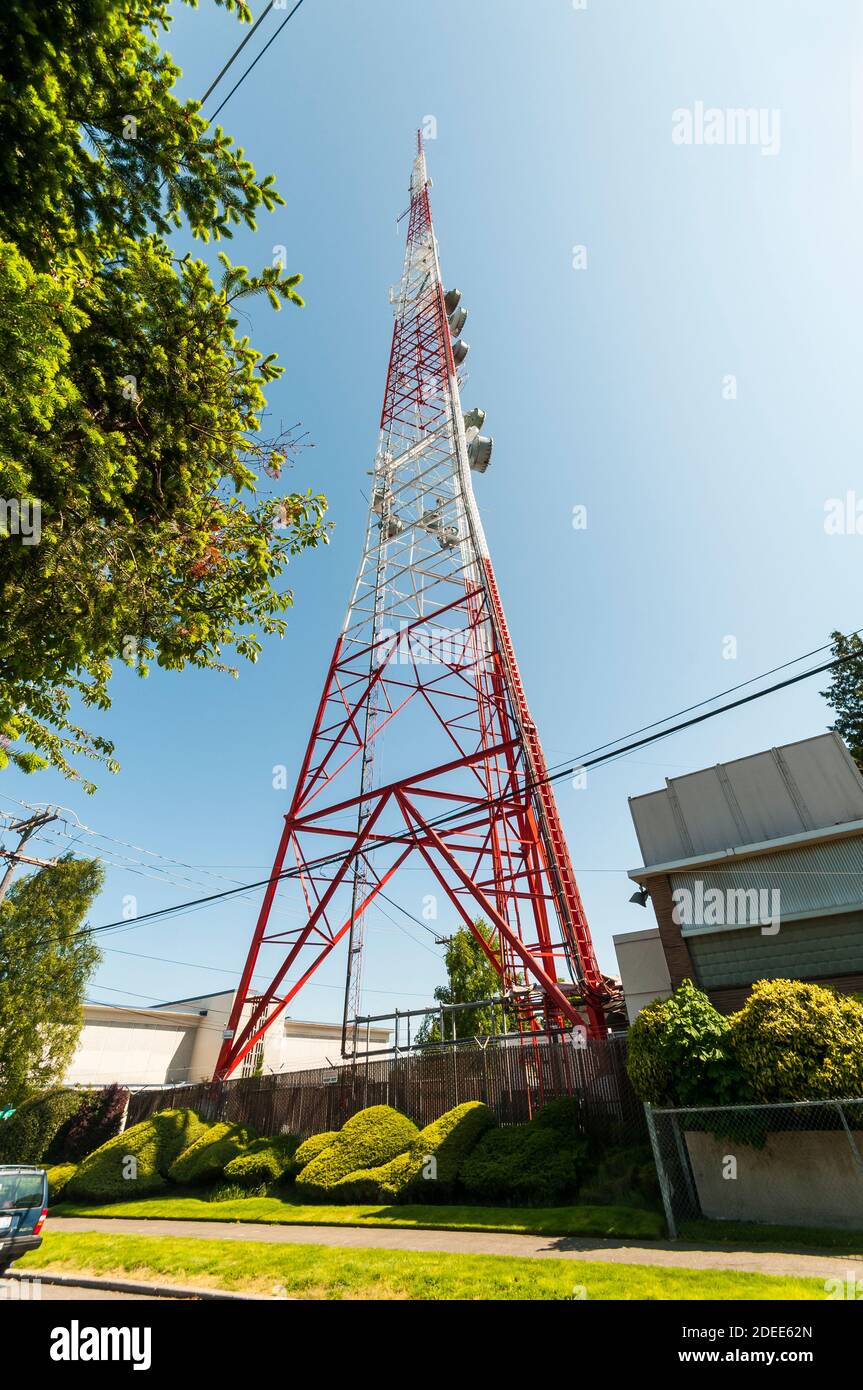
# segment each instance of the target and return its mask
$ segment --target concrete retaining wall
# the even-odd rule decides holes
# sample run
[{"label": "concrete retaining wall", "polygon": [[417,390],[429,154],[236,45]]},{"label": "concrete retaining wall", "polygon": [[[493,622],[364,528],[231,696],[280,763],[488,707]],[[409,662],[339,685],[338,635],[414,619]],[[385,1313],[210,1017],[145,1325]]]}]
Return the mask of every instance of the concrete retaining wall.
[{"label": "concrete retaining wall", "polygon": [[[703,1215],[714,1219],[759,1221],[764,1223],[832,1227],[863,1231],[863,1170],[855,1164],[847,1135],[841,1131],[796,1131],[771,1134],[761,1149],[707,1133],[687,1131],[685,1137]],[[736,1179],[723,1177],[729,1155],[737,1161]],[[852,1132],[859,1151],[863,1155],[863,1131]]]}]

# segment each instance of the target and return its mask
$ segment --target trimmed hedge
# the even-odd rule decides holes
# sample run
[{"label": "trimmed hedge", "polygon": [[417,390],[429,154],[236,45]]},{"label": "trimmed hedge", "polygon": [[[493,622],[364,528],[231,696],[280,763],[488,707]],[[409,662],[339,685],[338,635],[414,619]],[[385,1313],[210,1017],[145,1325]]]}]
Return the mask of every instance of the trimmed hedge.
[{"label": "trimmed hedge", "polygon": [[583,1137],[584,1132],[581,1102],[575,1097],[565,1097],[548,1102],[538,1110],[532,1121],[537,1127],[551,1129],[564,1139],[575,1140]]},{"label": "trimmed hedge", "polygon": [[49,1205],[53,1205],[59,1200],[71,1178],[77,1170],[77,1165],[73,1163],[50,1166],[46,1171],[49,1194]]},{"label": "trimmed hedge", "polygon": [[371,1168],[359,1169],[338,1180],[329,1191],[328,1200],[335,1202],[349,1204],[391,1203],[400,1200],[406,1200],[401,1196],[414,1174],[414,1166],[410,1149],[406,1150],[385,1164]]},{"label": "trimmed hedge", "polygon": [[291,1177],[298,1171],[295,1156],[300,1141],[297,1136],[286,1134],[272,1137],[263,1137],[255,1140],[242,1152],[228,1162],[224,1170],[225,1179],[236,1183],[243,1188],[253,1188],[263,1184],[274,1184]]},{"label": "trimmed hedge", "polygon": [[39,1164],[54,1157],[62,1157],[62,1142],[70,1123],[82,1105],[82,1093],[74,1090],[54,1089],[42,1093],[24,1102],[9,1119],[0,1122],[0,1163],[15,1164]]},{"label": "trimmed hedge", "polygon": [[304,1166],[296,1178],[296,1191],[311,1199],[329,1197],[338,1181],[357,1170],[381,1166],[407,1150],[419,1132],[413,1122],[392,1108],[379,1104],[362,1111],[347,1121],[332,1143]]},{"label": "trimmed hedge", "polygon": [[340,1131],[325,1131],[311,1136],[299,1145],[294,1156],[298,1171],[304,1167],[326,1148],[333,1144],[338,1137]]},{"label": "trimmed hedge", "polygon": [[[496,1123],[493,1113],[482,1102],[472,1101],[457,1106],[421,1130],[406,1151],[383,1166],[352,1172],[335,1184],[331,1195],[338,1201],[353,1202],[401,1201],[445,1201],[453,1195],[461,1164],[486,1131]],[[434,1166],[428,1163],[429,1158],[435,1160]]]},{"label": "trimmed hedge", "polygon": [[460,1181],[466,1193],[480,1203],[551,1206],[559,1204],[576,1193],[587,1164],[588,1143],[586,1139],[562,1137],[553,1126],[540,1124],[537,1117],[527,1125],[489,1130],[465,1160],[460,1171]]},{"label": "trimmed hedge", "polygon": [[257,1137],[254,1131],[243,1125],[220,1122],[208,1127],[195,1142],[181,1151],[168,1169],[168,1177],[175,1183],[186,1186],[198,1186],[220,1179],[229,1163],[246,1149]]},{"label": "trimmed hedge", "polygon": [[[64,1195],[75,1200],[106,1202],[147,1195],[167,1188],[167,1174],[177,1157],[196,1142],[207,1129],[207,1125],[191,1110],[167,1110],[159,1113],[122,1133],[85,1158],[69,1182]],[[131,1156],[136,1160],[136,1176],[124,1176]]]},{"label": "trimmed hedge", "polygon": [[579,1202],[585,1204],[657,1209],[660,1202],[660,1189],[650,1144],[631,1147],[613,1147],[602,1152],[595,1168],[584,1181],[579,1192]]}]

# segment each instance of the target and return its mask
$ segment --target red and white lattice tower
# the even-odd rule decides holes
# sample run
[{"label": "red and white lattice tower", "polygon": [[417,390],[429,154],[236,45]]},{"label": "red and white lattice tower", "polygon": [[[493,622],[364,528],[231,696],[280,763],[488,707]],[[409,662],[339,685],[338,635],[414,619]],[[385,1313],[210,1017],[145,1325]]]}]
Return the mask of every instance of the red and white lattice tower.
[{"label": "red and white lattice tower", "polygon": [[[501,976],[500,992],[512,995],[522,1028],[568,1027],[586,1022],[590,1036],[605,1036],[604,989],[536,728],[529,712],[473,492],[471,472],[486,470],[491,442],[479,434],[482,412],[462,413],[457,372],[467,347],[457,336],[465,316],[456,292],[444,293],[421,138],[411,175],[406,255],[398,295],[363,554],[352,597],[333,653],[217,1065],[216,1078],[228,1076],[345,937],[348,949],[343,1054],[356,1052],[364,941],[369,909],[409,858],[425,866],[454,921],[472,929]],[[301,885],[304,907],[296,926],[271,921],[271,908],[286,874]],[[265,991],[251,989],[262,944],[279,944],[282,961]],[[473,925],[478,917],[494,928],[490,946]],[[379,763],[382,738],[387,737],[387,776]]]}]

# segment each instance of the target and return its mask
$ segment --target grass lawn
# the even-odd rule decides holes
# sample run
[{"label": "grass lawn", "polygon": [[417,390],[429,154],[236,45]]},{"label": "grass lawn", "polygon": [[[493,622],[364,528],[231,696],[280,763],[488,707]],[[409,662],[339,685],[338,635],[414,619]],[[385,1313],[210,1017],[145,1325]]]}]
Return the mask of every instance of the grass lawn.
[{"label": "grass lawn", "polygon": [[596,1300],[815,1300],[825,1298],[823,1281],[718,1271],[674,1270],[635,1265],[445,1253],[362,1250],[187,1238],[48,1233],[41,1248],[18,1263],[17,1268],[164,1280],[179,1284],[311,1299],[439,1300],[566,1300],[586,1298]]},{"label": "grass lawn", "polygon": [[747,1249],[763,1247],[774,1249],[780,1245],[817,1247],[846,1253],[863,1255],[863,1233],[827,1228],[783,1226],[739,1221],[721,1221],[702,1219],[684,1223],[679,1232],[681,1239],[690,1242],[698,1241],[739,1245]]},{"label": "grass lawn", "polygon": [[460,1205],[311,1205],[277,1197],[244,1198],[216,1203],[191,1196],[162,1196],[98,1206],[63,1202],[51,1208],[51,1215],[66,1216],[187,1219],[338,1226],[344,1225],[510,1232],[547,1235],[660,1239],[666,1234],[664,1218],[660,1213],[624,1207],[592,1206],[570,1206],[558,1208],[500,1208]]}]

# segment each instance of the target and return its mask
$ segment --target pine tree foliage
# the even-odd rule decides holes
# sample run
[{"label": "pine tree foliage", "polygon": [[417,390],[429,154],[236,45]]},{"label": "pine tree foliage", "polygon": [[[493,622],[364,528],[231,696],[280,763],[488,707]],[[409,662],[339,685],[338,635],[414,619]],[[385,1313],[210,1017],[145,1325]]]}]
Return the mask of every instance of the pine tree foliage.
[{"label": "pine tree foliage", "polygon": [[[170,23],[165,0],[8,0],[0,12],[0,603],[0,768],[10,761],[27,772],[49,765],[79,779],[82,757],[115,766],[112,744],[77,723],[80,706],[107,708],[113,663],[124,662],[145,676],[152,662],[172,671],[193,666],[236,672],[234,658],[257,659],[264,636],[283,633],[292,594],[279,582],[291,557],[326,539],[325,500],[311,491],[264,495],[261,478],[278,479],[292,440],[261,434],[267,387],[283,372],[274,355],[256,349],[239,329],[238,310],[247,299],[264,296],[273,307],[300,306],[299,275],[274,264],[257,271],[232,263],[223,251],[216,278],[204,260],[175,249],[179,230],[202,241],[223,240],[284,203],[271,175],[259,178],[246,155],[219,126],[209,127],[195,101],[180,102],[172,91],[180,72],[157,40]],[[250,12],[239,0],[220,0],[245,21]]]}]

